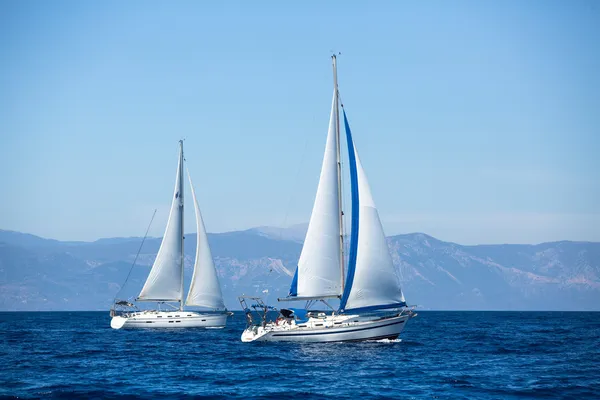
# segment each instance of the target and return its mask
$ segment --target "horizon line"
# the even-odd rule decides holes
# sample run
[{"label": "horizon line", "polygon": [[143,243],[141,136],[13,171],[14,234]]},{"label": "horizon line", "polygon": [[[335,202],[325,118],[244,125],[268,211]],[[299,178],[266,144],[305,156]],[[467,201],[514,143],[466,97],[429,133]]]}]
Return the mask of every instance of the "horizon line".
[{"label": "horizon line", "polygon": [[[545,244],[562,243],[562,242],[577,243],[600,244],[600,241],[582,240],[572,240],[566,239],[547,241],[535,243],[510,243],[506,242],[500,243],[461,244],[453,241],[439,239],[433,236],[423,232],[408,232],[390,235],[386,235],[386,238],[393,238],[399,236],[423,235],[443,243],[452,244],[464,247],[487,246],[500,246],[504,245],[523,246],[537,246]],[[144,238],[141,236],[125,236],[103,237],[93,240],[64,240],[45,237],[32,233],[0,228],[0,232],[10,232],[25,235],[29,235],[43,240],[54,241],[64,243],[95,243],[102,240],[121,239],[128,240],[126,239],[137,240]],[[274,227],[262,225],[260,226],[238,230],[219,232],[206,232],[210,235],[220,235],[243,232],[256,231],[257,235],[273,240],[284,241],[298,243],[304,242],[290,239],[272,237],[266,234],[260,235],[259,228],[271,228],[284,230],[289,228]],[[146,239],[162,239],[164,236],[147,236]],[[184,233],[184,237],[188,235],[196,235],[196,232]],[[304,224],[295,224],[291,226],[303,225]]]}]

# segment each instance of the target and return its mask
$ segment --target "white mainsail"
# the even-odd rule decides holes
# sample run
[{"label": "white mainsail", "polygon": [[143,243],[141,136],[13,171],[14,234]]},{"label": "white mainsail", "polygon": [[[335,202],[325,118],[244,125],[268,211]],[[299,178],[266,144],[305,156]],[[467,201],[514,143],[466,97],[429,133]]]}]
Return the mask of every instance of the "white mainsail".
[{"label": "white mainsail", "polygon": [[137,300],[154,301],[182,301],[183,295],[183,214],[184,208],[183,191],[183,146],[181,141],[180,143],[179,160],[176,177],[176,181],[172,204],[166,229],[160,248],[149,275]]},{"label": "white mainsail", "polygon": [[342,288],[340,270],[340,237],[339,224],[340,212],[338,199],[337,152],[337,141],[336,114],[338,105],[336,91],[334,90],[327,140],[317,192],[303,248],[299,259],[297,273],[297,297],[340,296]]},{"label": "white mainsail", "polygon": [[386,308],[382,306],[398,306],[405,301],[388,247],[386,239],[380,219],[372,197],[370,187],[355,147],[351,145],[355,155],[358,189],[358,238],[356,260],[353,272],[353,279],[349,283],[351,287],[345,306],[345,310],[364,308]]},{"label": "white mainsail", "polygon": [[195,306],[204,307],[217,310],[224,310],[225,306],[214,263],[209,246],[207,234],[205,228],[190,175],[188,170],[188,176],[195,210],[197,230],[197,243],[193,275],[186,302],[186,306]]}]

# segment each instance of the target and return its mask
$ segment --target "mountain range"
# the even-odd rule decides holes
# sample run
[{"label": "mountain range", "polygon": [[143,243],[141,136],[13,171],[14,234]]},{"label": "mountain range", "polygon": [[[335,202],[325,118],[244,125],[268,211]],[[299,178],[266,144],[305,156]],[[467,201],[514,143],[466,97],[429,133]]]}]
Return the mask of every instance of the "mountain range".
[{"label": "mountain range", "polygon": [[[422,233],[413,233],[388,237],[388,244],[408,303],[417,305],[422,309],[463,310],[600,310],[600,243],[563,241],[533,245],[485,245],[467,246],[441,241]],[[0,230],[0,310],[10,311],[65,310],[108,310],[117,294],[121,298],[133,298],[139,293],[160,245],[160,238],[146,238],[135,266],[133,262],[142,242],[142,238],[111,238],[88,242],[57,241],[19,232]],[[300,225],[287,229],[264,227],[227,233],[209,234],[209,241],[227,306],[231,309],[239,309],[238,294],[258,295],[272,304],[287,294],[300,252],[306,226]],[[185,262],[186,284],[191,276],[195,251],[195,234],[187,234],[186,239]]]}]

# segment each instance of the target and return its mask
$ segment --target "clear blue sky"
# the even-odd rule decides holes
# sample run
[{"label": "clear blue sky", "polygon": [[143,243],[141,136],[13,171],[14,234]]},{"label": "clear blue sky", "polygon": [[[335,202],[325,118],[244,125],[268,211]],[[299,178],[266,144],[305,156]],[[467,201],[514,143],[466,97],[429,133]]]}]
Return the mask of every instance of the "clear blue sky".
[{"label": "clear blue sky", "polygon": [[[173,189],[178,138],[186,137],[186,155],[209,232],[239,230],[261,225],[282,226],[309,220],[325,141],[332,88],[329,50],[341,51],[338,80],[357,146],[388,235],[418,231],[461,243],[533,243],[560,239],[600,241],[600,4],[595,1],[539,1],[378,1],[308,2],[6,1],[0,3],[0,227],[65,240],[91,240],[102,237],[142,235],[154,208],[159,210],[150,234],[162,236]],[[193,214],[189,212],[185,224],[193,231]]]}]

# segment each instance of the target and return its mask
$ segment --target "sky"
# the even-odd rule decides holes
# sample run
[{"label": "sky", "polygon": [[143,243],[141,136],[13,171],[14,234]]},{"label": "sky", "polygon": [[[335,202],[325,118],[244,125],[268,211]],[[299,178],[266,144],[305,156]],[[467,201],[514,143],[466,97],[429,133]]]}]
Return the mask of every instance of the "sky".
[{"label": "sky", "polygon": [[[173,190],[179,139],[185,138],[185,154],[208,232],[223,232],[261,226],[286,226],[309,221],[319,175],[327,131],[332,92],[331,51],[339,52],[338,71],[340,92],[386,234],[419,232],[463,244],[494,243],[536,243],[558,240],[600,241],[600,4],[593,0],[555,1],[336,1],[320,2],[234,1],[214,2],[108,1],[4,1],[0,1],[0,227],[62,240],[93,240],[104,237],[143,236],[154,209],[158,210],[150,235],[163,235]],[[186,231],[194,231],[193,212],[186,212]]]}]

